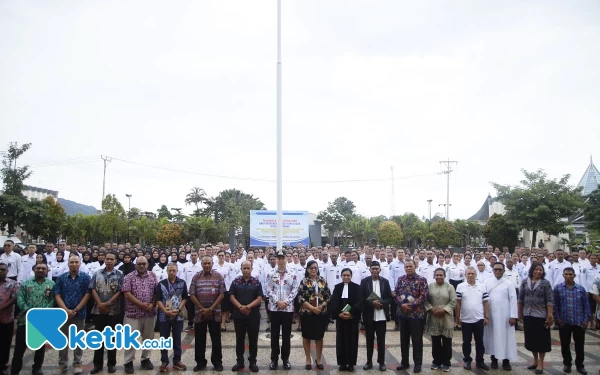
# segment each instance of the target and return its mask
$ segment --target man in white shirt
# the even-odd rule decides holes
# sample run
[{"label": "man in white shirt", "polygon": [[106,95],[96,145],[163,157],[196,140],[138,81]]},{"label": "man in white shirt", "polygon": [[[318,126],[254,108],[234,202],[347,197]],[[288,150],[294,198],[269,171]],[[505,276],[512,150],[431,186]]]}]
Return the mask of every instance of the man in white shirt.
[{"label": "man in white shirt", "polygon": [[597,307],[597,304],[593,297],[593,294],[591,293],[594,281],[596,278],[600,277],[600,266],[597,262],[598,258],[598,254],[590,254],[589,259],[590,265],[586,272],[586,278],[585,287],[589,298],[591,310],[593,315],[590,324],[590,328],[594,329],[600,327],[597,323],[597,319],[594,313]]},{"label": "man in white shirt", "polygon": [[21,257],[21,260],[24,274],[28,275],[23,278],[27,279],[29,274],[32,270],[34,265],[36,264],[37,258],[37,246],[34,244],[29,244],[27,248],[27,254]]},{"label": "man in white shirt", "polygon": [[[0,263],[6,264],[8,269],[7,276],[10,280],[16,281],[20,283],[26,279],[25,272],[23,271],[22,260],[20,255],[13,251],[14,247],[14,241],[10,240],[6,240],[4,243],[4,253],[0,257]],[[29,275],[30,270],[28,270],[26,275]]]},{"label": "man in white shirt", "polygon": [[421,276],[427,279],[428,285],[436,281],[434,276],[437,266],[434,262],[434,253],[430,250],[425,251],[426,258],[426,262],[421,262],[418,269],[417,273]]},{"label": "man in white shirt", "polygon": [[556,259],[549,263],[548,276],[547,278],[550,282],[553,288],[558,285],[564,282],[563,272],[564,268],[572,267],[571,263],[564,259],[564,252],[561,248],[555,251]]},{"label": "man in white shirt", "polygon": [[[187,289],[190,290],[191,285],[193,277],[199,272],[203,271],[202,265],[199,259],[199,253],[195,250],[191,250],[191,258],[190,262],[185,263],[180,271],[178,277],[186,282]],[[188,323],[185,332],[188,332],[194,328],[195,307],[190,298],[186,303],[186,307],[188,315]],[[213,263],[213,269],[215,264]],[[221,275],[224,277],[226,275]]]},{"label": "man in white shirt", "polygon": [[462,325],[464,368],[471,371],[471,340],[474,335],[476,350],[476,366],[481,369],[486,371],[490,369],[484,362],[483,354],[485,350],[483,341],[484,327],[489,323],[489,297],[484,285],[476,282],[476,272],[474,268],[470,267],[466,269],[466,281],[458,285],[456,292],[457,296],[456,311],[457,323]]},{"label": "man in white shirt", "polygon": [[56,261],[56,254],[54,251],[54,244],[51,242],[47,242],[45,246],[45,250],[44,254],[48,263],[48,266],[51,267]]},{"label": "man in white shirt", "polygon": [[338,262],[338,255],[335,251],[330,253],[330,257],[331,259],[330,264],[325,267],[325,273],[323,276],[325,277],[331,293],[333,293],[334,287],[342,281],[341,276],[341,271],[344,267]]},{"label": "man in white shirt", "polygon": [[587,257],[587,252],[584,250],[580,250],[577,258],[572,267],[574,268],[575,272],[575,283],[583,286],[588,291],[586,284],[587,278],[586,273],[590,266],[590,261]]}]

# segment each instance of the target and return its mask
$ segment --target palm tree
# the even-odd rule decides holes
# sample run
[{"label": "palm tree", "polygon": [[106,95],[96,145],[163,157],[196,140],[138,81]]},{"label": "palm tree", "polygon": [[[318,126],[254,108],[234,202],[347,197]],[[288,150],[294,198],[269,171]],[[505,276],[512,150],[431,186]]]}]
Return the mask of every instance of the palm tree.
[{"label": "palm tree", "polygon": [[188,193],[185,199],[185,204],[190,205],[194,204],[196,208],[194,212],[195,217],[200,215],[199,204],[206,203],[207,199],[205,190],[198,187],[192,188],[190,193]]}]

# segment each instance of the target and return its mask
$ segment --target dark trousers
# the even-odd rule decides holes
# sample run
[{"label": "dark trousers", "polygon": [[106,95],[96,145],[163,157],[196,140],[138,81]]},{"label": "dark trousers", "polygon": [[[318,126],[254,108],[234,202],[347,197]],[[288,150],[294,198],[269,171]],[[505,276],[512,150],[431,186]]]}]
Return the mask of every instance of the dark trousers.
[{"label": "dark trousers", "polygon": [[195,324],[195,360],[198,365],[204,365],[208,362],[205,358],[206,346],[206,340],[207,330],[210,335],[212,348],[211,353],[211,363],[215,366],[222,365],[222,349],[221,336],[220,323],[213,320],[208,320]]},{"label": "dark trousers", "polygon": [[449,366],[451,365],[452,351],[452,338],[444,337],[446,336],[431,336],[432,344],[432,350],[433,364],[439,366],[444,365]]},{"label": "dark trousers", "polygon": [[423,349],[423,336],[425,320],[423,319],[398,319],[400,331],[401,355],[401,364],[408,366],[408,361],[411,342],[412,340],[413,354],[413,361],[415,365],[422,365]]},{"label": "dark trousers", "polygon": [[0,323],[0,368],[4,371],[7,367],[10,353],[10,348],[12,340],[14,327],[14,321],[9,323]]},{"label": "dark trousers", "polygon": [[575,364],[577,368],[583,366],[584,358],[585,329],[579,326],[566,324],[561,328],[559,330],[559,334],[563,359],[563,364],[567,366],[572,366],[572,357],[570,349],[571,337],[572,335],[574,343],[576,356],[575,359]]},{"label": "dark trousers", "polygon": [[[95,329],[101,332],[107,327],[115,328],[117,324],[120,324],[120,315],[97,314],[94,318],[94,323]],[[93,363],[94,367],[103,367],[104,357],[104,351],[106,350],[108,359],[107,366],[116,366],[116,349],[110,350],[106,349],[103,345],[103,347],[94,351]]]},{"label": "dark trousers", "polygon": [[234,325],[236,336],[236,359],[238,364],[243,365],[244,363],[245,341],[246,335],[248,336],[249,348],[249,358],[248,356],[249,363],[256,363],[257,353],[257,347],[260,322],[260,315],[256,318],[242,319],[234,319]]},{"label": "dark trousers", "polygon": [[185,306],[187,311],[188,317],[188,326],[192,327],[194,325],[195,307],[195,306],[191,300],[192,299],[188,299]]},{"label": "dark trousers", "polygon": [[[173,345],[173,364],[181,362],[182,349],[181,346],[181,338],[183,327],[183,320],[174,320],[170,319],[165,322],[159,322],[159,326],[160,336],[166,338],[172,337]],[[161,363],[169,363],[168,350],[162,348],[161,353]]]},{"label": "dark trousers", "polygon": [[483,319],[474,323],[462,323],[462,336],[463,340],[462,347],[464,362],[472,362],[471,351],[471,343],[474,335],[476,350],[476,357],[475,359],[476,363],[481,363],[485,360],[483,357],[484,353],[483,334],[484,330]]},{"label": "dark trousers", "polygon": [[377,337],[377,346],[378,354],[377,363],[381,364],[385,363],[385,346],[386,324],[386,320],[382,321],[364,321],[366,339],[367,349],[367,363],[372,363],[372,360],[374,348],[375,334]]},{"label": "dark trousers", "polygon": [[[271,338],[271,360],[276,362],[281,354],[281,359],[285,361],[289,359],[290,353],[290,343],[292,326],[293,312],[271,311],[271,330],[270,334]],[[279,342],[280,332],[281,327],[282,340],[281,351]]]},{"label": "dark trousers", "polygon": [[397,311],[397,304],[395,303],[391,303],[389,304],[390,308],[390,315],[389,315],[391,319],[389,320],[393,320],[395,322],[395,326],[399,325],[398,324]]},{"label": "dark trousers", "polygon": [[[17,374],[21,371],[23,363],[23,358],[26,348],[26,331],[25,324],[17,327],[15,343],[11,367],[11,374]],[[45,346],[42,346],[41,348],[35,351],[32,369],[33,370],[41,369],[44,361],[45,353]]]},{"label": "dark trousers", "polygon": [[[588,296],[591,310],[593,317],[592,316],[592,321],[598,320],[597,319],[596,311],[597,307],[597,302],[594,300],[593,295],[592,293],[588,293]],[[596,328],[600,328],[600,327],[596,327]]]}]

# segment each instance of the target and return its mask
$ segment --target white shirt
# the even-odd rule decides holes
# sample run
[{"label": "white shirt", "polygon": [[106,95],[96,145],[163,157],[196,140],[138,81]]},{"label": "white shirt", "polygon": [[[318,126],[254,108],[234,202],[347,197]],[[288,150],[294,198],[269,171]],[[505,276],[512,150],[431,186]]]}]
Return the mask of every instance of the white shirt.
[{"label": "white shirt", "polygon": [[326,267],[324,276],[330,289],[330,292],[333,293],[334,286],[342,282],[341,275],[341,271],[344,267],[342,265],[338,263],[337,265],[330,264]]},{"label": "white shirt", "polygon": [[505,278],[511,282],[516,289],[519,289],[521,280],[518,273],[513,266],[513,267],[512,271],[507,268],[506,267],[504,274],[504,278]]},{"label": "white shirt", "polygon": [[[182,268],[178,273],[180,274],[179,278],[185,280],[188,290],[190,289],[192,280],[195,275],[203,270],[202,267],[201,262],[198,260],[195,264],[190,261],[184,264]],[[213,266],[214,269],[214,263]]]},{"label": "white shirt", "polygon": [[10,254],[6,253],[0,255],[0,263],[5,263],[8,268],[7,278],[12,278],[16,277],[18,282],[24,281],[24,275],[22,265],[22,260],[21,256],[13,251],[12,250]]},{"label": "white shirt", "polygon": [[21,260],[23,269],[25,274],[29,275],[29,272],[32,271],[32,267],[36,264],[37,260],[37,254],[34,253],[33,256],[28,255],[21,256]]},{"label": "white shirt", "polygon": [[548,270],[547,280],[549,280],[553,289],[557,285],[564,282],[564,278],[562,274],[564,269],[568,267],[572,267],[571,263],[563,259],[562,263],[555,259],[554,261],[550,262]]},{"label": "white shirt", "polygon": [[406,275],[405,266],[404,268],[405,262],[403,261],[399,261],[397,258],[390,264],[389,269],[389,279],[388,279],[393,290],[397,282],[399,277]]},{"label": "white shirt", "polygon": [[46,258],[48,265],[50,266],[56,262],[56,253],[52,252],[48,253],[49,252],[44,252],[44,254]]},{"label": "white shirt", "polygon": [[68,265],[66,261],[62,261],[64,262],[57,262],[53,263],[50,267],[50,269],[52,272],[53,278],[56,278],[60,276],[64,273],[68,271]]},{"label": "white shirt", "polygon": [[459,262],[456,264],[453,262],[446,266],[448,267],[447,270],[448,280],[459,281],[464,281],[465,277],[465,269],[464,265]]},{"label": "white shirt", "polygon": [[[383,309],[374,309],[374,321],[385,321],[386,319],[385,314]],[[380,297],[381,297],[380,285],[380,281],[379,279],[377,280],[372,280],[373,284],[373,293],[374,293]]]},{"label": "white shirt", "polygon": [[435,276],[434,278],[435,270],[435,269],[440,268],[435,264],[430,264],[426,261],[422,263],[421,263],[417,271],[418,274],[423,277],[427,279],[427,283],[430,284],[434,282],[435,282]]},{"label": "white shirt", "polygon": [[591,266],[587,269],[586,274],[586,281],[585,285],[586,291],[591,292],[594,280],[596,277],[600,276],[600,265],[596,264],[596,266]]},{"label": "white shirt", "polygon": [[462,322],[469,323],[474,323],[480,320],[484,319],[484,312],[483,301],[487,301],[489,299],[488,294],[483,284],[476,282],[472,286],[465,281],[457,286],[456,292],[457,296],[457,300],[461,300],[460,318]]}]

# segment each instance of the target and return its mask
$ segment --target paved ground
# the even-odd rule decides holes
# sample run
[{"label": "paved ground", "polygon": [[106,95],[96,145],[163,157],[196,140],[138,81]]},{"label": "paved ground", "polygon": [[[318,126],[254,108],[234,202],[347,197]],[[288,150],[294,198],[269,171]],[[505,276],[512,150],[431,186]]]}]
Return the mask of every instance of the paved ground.
[{"label": "paved ground", "polygon": [[[265,373],[294,375],[300,373],[306,374],[308,371],[304,369],[305,359],[299,332],[293,332],[291,361],[292,365],[292,371],[282,371],[281,360],[279,370],[273,371],[268,370],[270,350],[270,343],[265,331],[267,323],[265,318],[261,322],[261,332],[259,343],[258,364],[261,372]],[[400,358],[399,332],[393,330],[393,323],[388,323],[388,330],[386,338],[386,362],[388,369],[387,374],[396,373],[404,375],[412,373],[412,361],[409,371],[394,371]],[[585,364],[589,374],[594,375],[599,374],[600,366],[600,331],[587,331],[585,349]],[[319,371],[313,366],[313,370],[323,375],[334,374],[338,373],[335,350],[335,335],[334,326],[330,324],[330,331],[326,333],[324,341],[324,356],[323,360],[325,367],[324,371]],[[552,331],[553,345],[552,352],[546,354],[545,373],[553,375],[562,374],[562,360],[558,335],[558,331]],[[235,363],[235,335],[233,331],[233,323],[229,323],[227,331],[222,334],[223,354],[225,371],[230,373],[231,368]],[[532,360],[531,354],[523,347],[523,332],[517,332],[517,342],[520,359],[512,362],[513,374],[534,374],[525,368]],[[187,373],[192,373],[192,369],[195,364],[194,357],[194,331],[183,334],[183,361],[188,367]],[[468,374],[462,367],[462,361],[460,332],[455,332],[455,338],[453,342],[453,360],[451,373]],[[362,367],[366,361],[365,336],[361,333],[359,344],[359,349],[356,372],[368,372],[379,374],[378,369],[363,371]],[[49,349],[46,353],[45,363],[43,368],[45,375],[51,375],[56,367],[58,359],[57,351]],[[433,371],[429,369],[431,361],[431,342],[425,336],[423,374],[435,373],[441,375],[442,371]],[[143,371],[139,369],[139,353],[135,362],[135,373],[143,375],[153,375],[158,372],[158,367],[160,363],[160,355],[158,351],[152,351],[151,359],[155,366],[155,371]],[[92,369],[93,351],[84,351],[83,363],[84,375]],[[28,350],[25,355],[23,374],[29,374],[33,358],[32,352]],[[123,366],[123,353],[117,353],[117,374],[124,373]],[[480,375],[487,373],[474,367],[472,373]],[[507,372],[500,370],[490,370],[489,374],[502,374]],[[207,359],[210,359],[210,339],[208,339]],[[213,373],[210,361],[206,372]],[[485,360],[489,365],[489,356],[485,356]],[[69,375],[73,371],[69,365]],[[108,374],[105,367],[103,375]],[[313,347],[313,363],[314,361],[314,345]],[[246,366],[245,372],[250,372]]]}]

